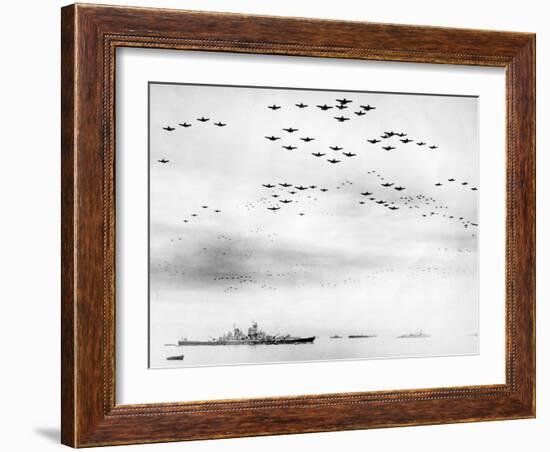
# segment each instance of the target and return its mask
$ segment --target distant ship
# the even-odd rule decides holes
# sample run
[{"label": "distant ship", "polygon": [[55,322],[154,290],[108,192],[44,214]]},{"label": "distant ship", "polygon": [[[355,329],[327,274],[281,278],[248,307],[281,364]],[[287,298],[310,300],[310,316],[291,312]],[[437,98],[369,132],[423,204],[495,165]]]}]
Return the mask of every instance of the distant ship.
[{"label": "distant ship", "polygon": [[338,335],[334,335],[330,336],[330,339],[342,339],[342,336]]},{"label": "distant ship", "polygon": [[425,338],[430,337],[429,335],[422,332],[422,330],[417,331],[419,332],[413,333],[404,334],[402,335],[396,337],[398,338]]},{"label": "distant ship", "polygon": [[302,337],[292,336],[288,334],[284,335],[269,335],[258,328],[257,322],[253,322],[251,327],[249,327],[246,333],[238,328],[234,326],[232,331],[226,333],[218,338],[212,338],[208,341],[181,339],[177,342],[179,346],[189,346],[206,345],[210,346],[231,345],[259,345],[263,344],[270,345],[293,344],[313,343],[316,336]]},{"label": "distant ship", "polygon": [[350,335],[347,337],[353,339],[358,338],[372,338],[377,337],[376,335],[362,334],[357,334],[355,335]]},{"label": "distant ship", "polygon": [[184,359],[184,355],[177,355],[175,356],[170,356],[165,359],[169,360],[182,360]]}]

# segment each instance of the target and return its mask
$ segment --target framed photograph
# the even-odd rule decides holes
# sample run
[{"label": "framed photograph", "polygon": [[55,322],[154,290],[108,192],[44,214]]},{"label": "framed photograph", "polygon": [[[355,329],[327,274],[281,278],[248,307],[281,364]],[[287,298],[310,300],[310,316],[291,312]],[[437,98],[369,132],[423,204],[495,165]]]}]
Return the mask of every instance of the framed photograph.
[{"label": "framed photograph", "polygon": [[76,4],[62,8],[62,443],[78,447],[525,418],[535,417],[535,38],[533,34]]}]

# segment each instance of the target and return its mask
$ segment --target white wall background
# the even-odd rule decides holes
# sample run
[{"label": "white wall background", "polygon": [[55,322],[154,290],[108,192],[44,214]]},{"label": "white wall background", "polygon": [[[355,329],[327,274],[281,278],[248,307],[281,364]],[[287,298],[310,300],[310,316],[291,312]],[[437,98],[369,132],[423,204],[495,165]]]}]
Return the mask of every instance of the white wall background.
[{"label": "white wall background", "polygon": [[[0,385],[0,443],[5,451],[44,451],[61,449],[59,442],[59,279],[59,215],[60,168],[59,157],[59,38],[60,8],[65,2],[29,0],[24,2],[8,2],[3,5],[0,47],[2,57],[0,111],[2,150],[0,165],[0,188],[2,220],[0,224],[0,268],[3,310],[0,319],[0,339],[2,346]],[[546,349],[550,338],[543,327],[550,317],[545,302],[548,238],[544,231],[550,228],[550,217],[544,207],[550,195],[550,178],[544,178],[544,169],[549,166],[548,139],[542,124],[550,122],[548,107],[550,100],[550,32],[547,28],[548,13],[545,2],[535,0],[511,1],[507,0],[444,2],[433,0],[387,0],[383,2],[281,0],[270,2],[258,0],[158,0],[117,0],[118,4],[371,21],[537,32],[538,84],[538,164],[540,176],[538,186],[538,272],[539,276],[538,296],[538,416],[536,420],[514,421],[256,438],[122,447],[115,450],[196,451],[248,451],[311,450],[319,451],[400,450],[430,452],[434,451],[497,450],[501,452],[520,450],[541,451],[548,449],[542,438],[550,429],[550,397],[546,385],[549,358]]]}]

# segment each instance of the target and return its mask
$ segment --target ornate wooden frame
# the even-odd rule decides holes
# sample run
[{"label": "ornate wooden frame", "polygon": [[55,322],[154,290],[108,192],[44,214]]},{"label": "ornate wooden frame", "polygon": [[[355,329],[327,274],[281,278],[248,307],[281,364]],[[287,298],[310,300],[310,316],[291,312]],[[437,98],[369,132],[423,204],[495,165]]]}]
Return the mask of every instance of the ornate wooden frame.
[{"label": "ornate wooden frame", "polygon": [[[201,439],[460,422],[525,418],[535,417],[535,38],[534,34],[305,19],[75,4],[62,9],[62,389],[62,443],[76,447]],[[116,47],[140,47],[307,56],[504,67],[506,71],[507,138],[506,149],[506,383],[501,385],[317,395],[311,396],[118,406],[115,402],[115,242],[114,103],[115,51]]]}]

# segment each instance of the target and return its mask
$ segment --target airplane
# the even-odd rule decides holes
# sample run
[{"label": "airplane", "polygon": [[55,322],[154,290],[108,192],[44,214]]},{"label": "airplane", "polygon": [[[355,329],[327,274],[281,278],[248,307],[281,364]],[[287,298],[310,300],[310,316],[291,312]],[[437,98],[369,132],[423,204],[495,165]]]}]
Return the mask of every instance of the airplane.
[{"label": "airplane", "polygon": [[467,185],[468,185],[468,182],[462,182],[461,185],[464,185],[462,186]]},{"label": "airplane", "polygon": [[413,141],[414,140],[410,139],[406,138],[406,139],[399,140],[402,142],[406,144]]},{"label": "airplane", "polygon": [[448,179],[449,182],[451,182],[455,181],[455,179]]},{"label": "airplane", "polygon": [[390,187],[394,185],[393,183],[384,183],[382,184],[381,185],[381,186],[388,187]]},{"label": "airplane", "polygon": [[286,145],[288,146],[281,146],[284,148],[288,150],[293,150],[298,148],[290,145]]},{"label": "airplane", "polygon": [[382,140],[375,139],[371,139],[366,141],[370,142],[368,143],[374,144],[378,143]]},{"label": "airplane", "polygon": [[346,153],[344,153],[342,154],[348,157],[352,157],[358,155],[353,153],[348,152]]},{"label": "airplane", "polygon": [[218,210],[214,210],[215,213],[219,213],[222,211]]},{"label": "airplane", "polygon": [[265,136],[265,138],[271,141],[274,141],[280,139],[280,137],[270,136]]},{"label": "airplane", "polygon": [[268,108],[273,110],[277,110],[281,108],[281,106],[278,106],[274,104],[275,105],[268,106]]},{"label": "airplane", "polygon": [[437,146],[433,145],[428,147],[431,149],[436,149],[439,147]]},{"label": "airplane", "polygon": [[343,99],[337,99],[335,100],[341,104],[345,104],[350,103],[353,101],[345,98],[341,98]]},{"label": "airplane", "polygon": [[204,209],[208,208],[208,206],[204,205],[200,207]]},{"label": "airplane", "polygon": [[372,197],[369,197],[369,200],[373,201],[377,198]]},{"label": "airplane", "polygon": [[329,109],[334,108],[331,106],[329,106],[325,104],[323,105],[317,105],[317,107],[324,111],[328,110]]},{"label": "airplane", "polygon": [[340,161],[341,160],[332,159],[328,159],[327,161],[333,164],[339,163]]},{"label": "airplane", "polygon": [[186,128],[191,126],[192,124],[184,122],[185,123],[180,123],[178,124],[182,127],[185,127]]},{"label": "airplane", "polygon": [[298,186],[294,188],[297,188],[295,189],[302,190],[307,190],[308,187],[300,186]]},{"label": "airplane", "polygon": [[397,133],[393,131],[385,131],[384,133],[389,137],[393,137],[393,136],[397,135]]},{"label": "airplane", "polygon": [[364,203],[365,205],[365,201],[359,201],[359,204],[363,205]]},{"label": "airplane", "polygon": [[393,150],[397,148],[390,146],[386,146],[381,148],[387,151]]},{"label": "airplane", "polygon": [[191,216],[195,217],[199,216],[196,214],[191,214]]},{"label": "airplane", "polygon": [[310,189],[313,189],[318,188],[314,185],[309,186]]},{"label": "airplane", "polygon": [[293,191],[289,191],[288,193],[293,195],[297,193],[298,192]]},{"label": "airplane", "polygon": [[305,138],[300,138],[301,140],[305,142],[309,142],[315,140],[315,138],[307,137],[303,137]]},{"label": "airplane", "polygon": [[307,105],[302,102],[298,103],[300,104],[295,104],[296,106],[300,108],[304,108],[308,106],[309,105]]},{"label": "airplane", "polygon": [[280,209],[280,207],[268,207],[267,209],[272,211],[274,212]]},{"label": "airplane", "polygon": [[306,214],[302,213],[299,213],[300,216],[304,216]]},{"label": "airplane", "polygon": [[364,110],[369,111],[377,108],[375,107],[374,107],[369,104],[369,105],[364,106],[362,105],[359,106]]},{"label": "airplane", "polygon": [[357,116],[361,116],[367,114],[363,111],[362,110],[354,112]]},{"label": "airplane", "polygon": [[275,186],[276,185],[268,184],[262,184],[263,187],[268,188],[274,188]]},{"label": "airplane", "polygon": [[291,127],[289,128],[283,128],[283,130],[289,132],[287,133],[292,133],[298,130],[299,129],[296,129]]},{"label": "airplane", "polygon": [[169,162],[170,161],[165,159],[161,159],[157,161],[160,163],[163,163],[164,164]]},{"label": "airplane", "polygon": [[338,105],[336,105],[336,109],[337,108],[341,110],[349,108],[346,105],[342,104]]},{"label": "airplane", "polygon": [[333,118],[339,121],[339,122],[343,122],[350,119],[350,118],[345,117],[341,116],[339,117],[335,117]]},{"label": "airplane", "polygon": [[311,154],[317,157],[321,157],[327,154],[316,152],[318,153],[313,153]]},{"label": "airplane", "polygon": [[396,135],[402,138],[403,137],[407,136],[407,134],[402,132],[401,133],[397,133]]},{"label": "airplane", "polygon": [[223,127],[227,125],[226,123],[218,122],[213,124],[215,124],[215,125],[219,127]]},{"label": "airplane", "polygon": [[361,195],[365,196],[369,196],[373,194],[370,192],[362,192]]},{"label": "airplane", "polygon": [[329,190],[325,188],[321,188],[320,191],[322,192],[326,192]]},{"label": "airplane", "polygon": [[175,128],[168,126],[162,128],[167,131],[171,131],[175,130]]},{"label": "airplane", "polygon": [[398,186],[400,187],[394,187],[395,190],[400,191],[404,190],[406,188],[404,187]]},{"label": "airplane", "polygon": [[273,196],[271,197],[277,198],[281,195],[275,194],[274,194],[270,196]]},{"label": "airplane", "polygon": [[389,209],[392,210],[398,210],[399,208],[400,207],[390,206]]},{"label": "airplane", "polygon": [[201,117],[202,118],[197,118],[197,120],[201,122],[205,122],[209,121],[209,118]]},{"label": "airplane", "polygon": [[375,202],[378,204],[385,204],[385,201],[381,200]]},{"label": "airplane", "polygon": [[291,187],[292,185],[293,184],[283,183],[279,183],[280,186],[287,188],[287,187]]},{"label": "airplane", "polygon": [[284,199],[286,200],[280,200],[281,203],[285,203],[285,204],[293,202],[291,201],[293,200],[288,200]]},{"label": "airplane", "polygon": [[186,223],[190,220],[184,220],[183,219],[184,223]]},{"label": "airplane", "polygon": [[418,142],[417,145],[422,146],[423,146],[427,143],[423,142]]},{"label": "airplane", "polygon": [[473,191],[477,191],[477,188],[476,187],[472,187],[471,190]]},{"label": "airplane", "polygon": [[435,186],[442,186],[442,184],[440,183],[436,183]]},{"label": "airplane", "polygon": [[331,146],[330,149],[332,149],[334,151],[338,151],[343,149],[343,147],[335,146]]}]

